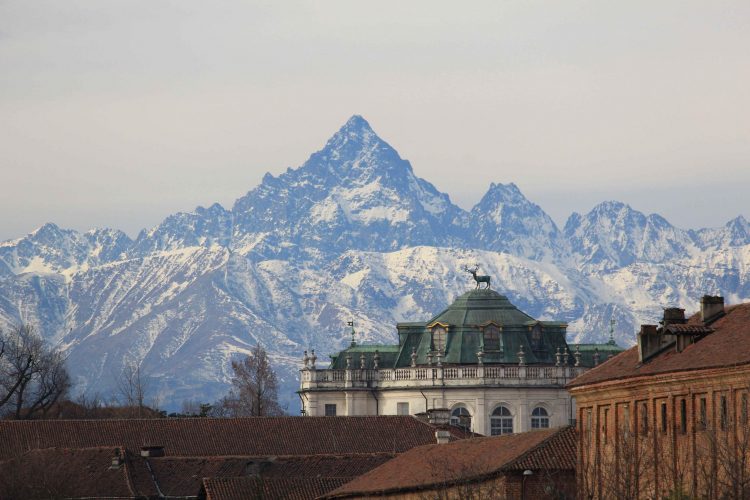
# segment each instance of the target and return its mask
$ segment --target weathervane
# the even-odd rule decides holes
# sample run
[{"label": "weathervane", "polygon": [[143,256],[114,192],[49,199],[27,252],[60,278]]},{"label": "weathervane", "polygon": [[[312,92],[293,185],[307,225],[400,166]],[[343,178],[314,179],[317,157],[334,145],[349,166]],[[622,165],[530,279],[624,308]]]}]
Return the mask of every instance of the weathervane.
[{"label": "weathervane", "polygon": [[347,326],[351,326],[351,345],[352,347],[356,346],[355,333],[356,335],[355,328],[355,323],[353,318],[352,320],[351,320],[347,322]]},{"label": "weathervane", "polygon": [[480,289],[480,283],[486,283],[486,289],[490,289],[490,283],[491,277],[488,275],[477,275],[477,271],[479,270],[479,264],[475,264],[475,268],[471,269],[467,266],[464,267],[464,271],[469,272],[473,277],[476,283],[476,289]]}]

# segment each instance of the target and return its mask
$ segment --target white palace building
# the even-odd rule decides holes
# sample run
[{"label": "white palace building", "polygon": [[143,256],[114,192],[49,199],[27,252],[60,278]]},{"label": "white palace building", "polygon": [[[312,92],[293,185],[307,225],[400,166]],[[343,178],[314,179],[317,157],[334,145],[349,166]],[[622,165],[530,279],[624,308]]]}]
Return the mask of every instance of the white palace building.
[{"label": "white palace building", "polygon": [[362,345],[355,342],[332,358],[329,368],[320,369],[316,365],[316,356],[305,353],[299,393],[305,415],[316,416],[391,415],[450,414],[450,422],[484,435],[497,435],[567,425],[575,415],[571,397],[565,389],[566,384],[589,368],[622,351],[611,338],[608,343],[568,346],[566,339],[567,323],[536,320],[518,309],[504,296],[490,289],[486,288],[472,290],[458,297],[455,302],[427,322],[397,323],[399,342],[395,345]]}]

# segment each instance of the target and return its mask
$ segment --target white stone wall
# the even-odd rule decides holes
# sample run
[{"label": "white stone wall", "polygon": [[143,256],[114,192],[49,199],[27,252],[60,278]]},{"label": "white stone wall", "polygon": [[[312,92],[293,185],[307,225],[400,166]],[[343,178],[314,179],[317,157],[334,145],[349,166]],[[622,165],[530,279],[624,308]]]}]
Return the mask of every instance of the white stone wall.
[{"label": "white stone wall", "polygon": [[348,390],[304,391],[307,398],[306,411],[308,416],[325,416],[325,404],[337,404],[337,416],[372,415],[397,415],[397,403],[409,403],[409,414],[423,413],[426,409],[443,407],[452,409],[458,406],[465,406],[472,415],[472,431],[486,435],[490,435],[490,415],[497,406],[504,405],[509,409],[513,418],[513,433],[531,431],[531,413],[536,406],[544,407],[548,412],[551,428],[567,425],[572,417],[572,404],[570,395],[562,388],[526,387],[506,387],[472,388],[446,386],[419,390],[405,388],[397,390],[378,391],[352,388]]}]

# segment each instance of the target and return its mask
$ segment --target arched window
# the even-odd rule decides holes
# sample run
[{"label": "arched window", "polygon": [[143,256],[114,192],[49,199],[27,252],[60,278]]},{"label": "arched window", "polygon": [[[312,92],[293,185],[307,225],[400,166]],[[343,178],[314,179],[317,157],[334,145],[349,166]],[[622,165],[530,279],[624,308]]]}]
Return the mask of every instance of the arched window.
[{"label": "arched window", "polygon": [[498,406],[493,412],[490,419],[490,424],[491,435],[513,434],[513,418],[509,409],[503,406]]},{"label": "arched window", "polygon": [[501,343],[500,330],[495,324],[490,324],[483,328],[483,339],[484,351],[497,351],[501,350]]},{"label": "arched window", "polygon": [[451,413],[451,417],[450,421],[451,425],[458,426],[468,430],[471,428],[471,413],[464,407],[460,406],[453,409]]},{"label": "arched window", "polygon": [[546,409],[542,407],[537,407],[532,411],[531,422],[531,428],[536,429],[549,428],[549,417],[548,413]]},{"label": "arched window", "polygon": [[443,326],[438,324],[433,328],[432,335],[433,350],[443,352],[445,351],[447,332],[446,328]]}]

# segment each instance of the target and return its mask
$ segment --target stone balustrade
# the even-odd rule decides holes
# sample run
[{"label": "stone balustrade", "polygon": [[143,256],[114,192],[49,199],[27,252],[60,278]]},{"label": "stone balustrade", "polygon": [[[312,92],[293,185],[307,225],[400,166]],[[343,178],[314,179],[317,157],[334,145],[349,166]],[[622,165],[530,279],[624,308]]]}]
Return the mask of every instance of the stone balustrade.
[{"label": "stone balustrade", "polygon": [[346,369],[338,370],[305,368],[300,371],[302,390],[310,389],[377,388],[395,388],[430,387],[440,385],[453,386],[563,386],[586,370],[584,367],[566,366],[506,366],[475,365],[454,367],[448,366],[439,367],[433,366],[411,367],[395,369]]}]

